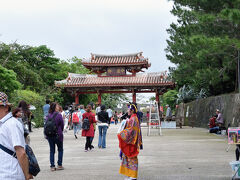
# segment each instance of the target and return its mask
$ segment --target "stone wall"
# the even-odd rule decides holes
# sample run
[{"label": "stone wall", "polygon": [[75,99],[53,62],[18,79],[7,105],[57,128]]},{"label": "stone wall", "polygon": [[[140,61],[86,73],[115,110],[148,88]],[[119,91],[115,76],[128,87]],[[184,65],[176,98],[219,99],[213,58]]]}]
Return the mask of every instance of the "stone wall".
[{"label": "stone wall", "polygon": [[188,103],[184,104],[180,104],[176,112],[176,116],[179,117],[184,117],[184,125],[196,127],[201,127],[208,128],[208,126],[209,118],[215,115],[216,109],[218,109],[222,112],[224,120],[225,126],[226,127],[227,127],[229,123],[231,127],[236,126],[237,126],[240,121],[240,94],[227,94],[229,95],[224,95],[206,98],[207,99],[201,99]]}]

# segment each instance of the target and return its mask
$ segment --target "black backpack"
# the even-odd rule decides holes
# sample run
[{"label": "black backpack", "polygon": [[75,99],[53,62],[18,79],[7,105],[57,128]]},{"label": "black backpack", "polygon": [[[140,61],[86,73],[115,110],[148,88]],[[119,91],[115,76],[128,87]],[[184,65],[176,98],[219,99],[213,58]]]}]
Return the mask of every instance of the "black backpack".
[{"label": "black backpack", "polygon": [[87,117],[83,120],[82,129],[85,130],[89,130],[90,128],[90,122],[88,118]]},{"label": "black backpack", "polygon": [[56,117],[58,113],[56,113],[52,118],[48,118],[44,126],[44,133],[47,137],[48,136],[52,137],[57,135],[57,129],[58,131],[55,121],[55,117]]}]

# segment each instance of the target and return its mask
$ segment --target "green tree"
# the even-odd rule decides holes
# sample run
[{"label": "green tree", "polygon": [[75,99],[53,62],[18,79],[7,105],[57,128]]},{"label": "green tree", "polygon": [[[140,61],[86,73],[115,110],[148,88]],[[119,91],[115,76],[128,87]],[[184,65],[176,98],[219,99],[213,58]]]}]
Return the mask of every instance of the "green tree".
[{"label": "green tree", "polygon": [[163,104],[164,108],[167,104],[172,108],[170,109],[175,109],[176,105],[177,96],[178,92],[175,90],[169,90],[169,91],[163,94]]},{"label": "green tree", "polygon": [[17,73],[17,80],[23,84],[23,88],[25,89],[27,88],[39,92],[48,86],[53,86],[54,82],[57,78],[56,72],[58,69],[59,59],[54,57],[53,51],[49,49],[45,46],[34,47],[25,45],[20,45],[16,43],[10,44],[0,43],[0,62],[5,68],[10,69]]},{"label": "green tree", "polygon": [[116,108],[119,103],[124,101],[128,99],[127,98],[125,94],[104,94],[102,100],[102,104],[105,104],[107,107],[110,106],[113,108]]},{"label": "green tree", "polygon": [[204,88],[208,95],[217,95],[222,93],[226,93],[234,91],[236,86],[236,78],[237,52],[240,48],[240,4],[239,0],[216,0],[212,1],[200,0],[174,0],[174,7],[171,12],[178,18],[176,23],[172,23],[169,29],[167,30],[170,35],[169,41],[167,39],[168,46],[166,49],[167,57],[172,63],[176,64],[176,68],[170,69],[173,77],[177,83],[179,88],[185,85],[191,85],[194,89],[194,91],[199,92]]},{"label": "green tree", "polygon": [[11,93],[15,90],[20,89],[21,87],[20,81],[19,83],[16,78],[16,73],[14,71],[10,70],[9,70],[5,68],[0,65],[0,91],[4,92],[9,95]]},{"label": "green tree", "polygon": [[33,110],[32,113],[34,114],[34,118],[33,120],[36,124],[37,127],[43,126],[43,112],[42,108],[45,103],[45,97],[44,97],[37,93],[29,90],[17,90],[12,93],[10,99],[10,100],[13,104],[14,102],[14,106],[17,107],[19,102],[22,100],[26,101],[28,105],[29,104],[30,104],[36,107],[36,110]]}]

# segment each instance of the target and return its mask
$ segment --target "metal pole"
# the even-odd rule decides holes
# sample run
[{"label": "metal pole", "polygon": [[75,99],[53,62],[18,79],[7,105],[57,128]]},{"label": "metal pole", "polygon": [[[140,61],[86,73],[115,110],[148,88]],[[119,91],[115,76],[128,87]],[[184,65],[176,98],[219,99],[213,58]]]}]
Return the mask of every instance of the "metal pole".
[{"label": "metal pole", "polygon": [[238,49],[238,90],[240,94],[240,52]]}]

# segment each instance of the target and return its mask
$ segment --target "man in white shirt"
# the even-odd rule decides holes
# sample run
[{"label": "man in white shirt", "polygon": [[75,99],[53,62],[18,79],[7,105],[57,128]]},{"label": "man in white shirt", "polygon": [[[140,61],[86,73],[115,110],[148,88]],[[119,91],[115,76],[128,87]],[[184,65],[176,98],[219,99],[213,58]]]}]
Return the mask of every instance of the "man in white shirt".
[{"label": "man in white shirt", "polygon": [[101,104],[97,104],[96,113],[96,117],[100,111],[101,113]]},{"label": "man in white shirt", "polygon": [[111,106],[109,106],[109,108],[105,111],[107,112],[110,119],[110,122],[113,115],[113,111],[111,110]]},{"label": "man in white shirt", "polygon": [[[13,117],[11,111],[10,113],[11,105],[8,101],[8,98],[6,94],[2,92],[0,92],[0,146],[1,144],[0,153],[0,180],[26,180],[33,179],[32,175],[29,174],[29,164],[27,156],[24,147],[25,149],[25,143],[23,126],[22,125],[17,119]],[[16,153],[12,156],[3,150],[4,148],[12,151]]]}]

